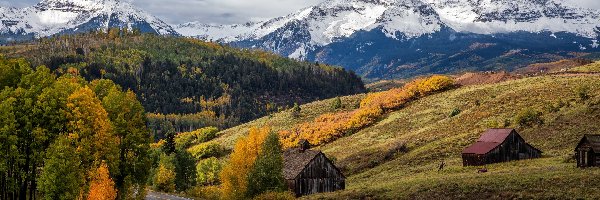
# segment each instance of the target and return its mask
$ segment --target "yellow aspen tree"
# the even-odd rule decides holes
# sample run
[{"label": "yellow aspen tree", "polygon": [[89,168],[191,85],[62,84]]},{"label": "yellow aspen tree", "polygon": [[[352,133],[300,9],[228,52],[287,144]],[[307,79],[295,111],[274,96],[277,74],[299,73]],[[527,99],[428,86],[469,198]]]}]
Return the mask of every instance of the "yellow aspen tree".
[{"label": "yellow aspen tree", "polygon": [[90,185],[90,189],[89,193],[87,197],[88,200],[115,200],[117,197],[117,191],[115,188],[115,184],[110,177],[108,167],[103,161],[102,163],[93,174]]},{"label": "yellow aspen tree", "polygon": [[262,145],[270,132],[270,127],[256,128],[254,127],[249,130],[249,135],[244,138],[240,138],[236,143],[228,165],[225,166],[220,175],[222,182],[222,195],[223,199],[244,199],[248,189],[248,185],[247,177],[261,151]]},{"label": "yellow aspen tree", "polygon": [[80,157],[82,162],[82,167],[86,170],[91,170],[95,162],[101,160],[105,160],[110,167],[115,167],[117,157],[119,141],[112,135],[112,128],[107,113],[101,104],[100,100],[96,97],[94,92],[89,87],[82,87],[71,94],[67,100],[67,118],[69,122],[67,127],[68,131],[68,137],[73,141],[76,146],[76,150]]}]

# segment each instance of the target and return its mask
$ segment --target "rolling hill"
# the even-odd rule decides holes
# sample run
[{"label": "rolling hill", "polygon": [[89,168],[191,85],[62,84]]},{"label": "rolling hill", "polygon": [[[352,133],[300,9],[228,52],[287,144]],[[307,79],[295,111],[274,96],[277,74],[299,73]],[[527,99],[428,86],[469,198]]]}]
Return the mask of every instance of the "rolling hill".
[{"label": "rolling hill", "polygon": [[[599,194],[592,189],[600,186],[593,177],[600,175],[600,169],[577,169],[573,156],[575,145],[584,134],[597,134],[600,129],[600,78],[596,75],[553,75],[527,78],[489,84],[465,86],[419,99],[398,110],[388,113],[373,125],[330,143],[316,147],[334,160],[347,176],[347,190],[338,192],[308,196],[304,199],[421,199],[425,198],[444,199],[480,199],[543,198],[566,199],[577,198],[590,199],[599,198]],[[494,127],[515,127],[527,141],[544,152],[541,159],[520,161],[485,166],[490,172],[477,174],[478,167],[462,167],[461,151],[476,140],[483,131]],[[231,149],[235,140],[246,133],[249,127],[271,126],[274,131],[289,129],[299,123],[311,121],[321,114],[336,111],[330,107],[333,99],[303,104],[300,118],[294,118],[288,110],[222,131],[216,141]],[[520,126],[514,121],[517,115],[528,109],[541,112],[542,125]],[[355,95],[342,98],[343,105],[342,110],[353,110],[366,95]],[[447,168],[438,173],[438,166],[444,160]],[[453,110],[461,111],[456,116],[450,117]],[[581,98],[583,92],[591,98]]]}]

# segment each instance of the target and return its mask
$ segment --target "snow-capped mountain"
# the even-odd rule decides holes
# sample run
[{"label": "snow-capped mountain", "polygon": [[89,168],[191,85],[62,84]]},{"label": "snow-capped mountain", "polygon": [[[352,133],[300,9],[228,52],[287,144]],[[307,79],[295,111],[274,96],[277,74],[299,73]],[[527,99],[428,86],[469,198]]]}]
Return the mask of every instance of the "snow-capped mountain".
[{"label": "snow-capped mountain", "polygon": [[117,0],[45,0],[33,6],[20,9],[18,8],[0,8],[0,38],[4,40],[11,40],[30,37],[43,37],[58,34],[63,34],[85,32],[92,30],[105,29],[111,27],[127,27],[131,30],[138,29],[143,32],[147,32],[167,35],[176,35],[177,33],[172,27],[159,19],[135,7],[128,2]]},{"label": "snow-capped mountain", "polygon": [[464,66],[474,66],[493,59],[501,59],[509,52],[521,52],[513,55],[531,57],[531,62],[545,59],[533,55],[562,51],[557,56],[566,56],[568,51],[599,51],[597,41],[600,31],[600,11],[568,5],[561,0],[329,0],[289,15],[261,22],[231,25],[210,25],[194,22],[178,25],[174,28],[183,35],[221,42],[244,48],[260,48],[294,58],[337,64],[357,71],[366,77],[399,76],[411,75],[416,71],[423,73],[436,73],[448,71],[464,70]]}]

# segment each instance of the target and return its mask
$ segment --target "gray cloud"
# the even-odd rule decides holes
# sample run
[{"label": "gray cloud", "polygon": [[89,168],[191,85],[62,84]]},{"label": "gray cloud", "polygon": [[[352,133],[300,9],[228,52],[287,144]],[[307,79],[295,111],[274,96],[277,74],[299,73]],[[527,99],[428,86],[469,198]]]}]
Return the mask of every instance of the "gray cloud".
[{"label": "gray cloud", "polygon": [[[199,21],[205,23],[221,24],[242,23],[252,20],[264,19],[286,15],[298,10],[318,3],[325,0],[122,0],[131,2],[142,9],[162,19],[166,22],[172,24],[177,24],[192,21]],[[42,0],[0,0],[0,6],[24,7],[36,4]]]},{"label": "gray cloud", "polygon": [[[199,21],[204,23],[221,24],[244,23],[244,22],[260,20],[275,17],[287,15],[302,8],[313,5],[326,0],[122,0],[128,1],[171,24],[177,24],[192,21]],[[42,0],[0,0],[0,6],[6,6],[23,7],[33,5]],[[574,6],[600,9],[600,0],[563,0]]]}]

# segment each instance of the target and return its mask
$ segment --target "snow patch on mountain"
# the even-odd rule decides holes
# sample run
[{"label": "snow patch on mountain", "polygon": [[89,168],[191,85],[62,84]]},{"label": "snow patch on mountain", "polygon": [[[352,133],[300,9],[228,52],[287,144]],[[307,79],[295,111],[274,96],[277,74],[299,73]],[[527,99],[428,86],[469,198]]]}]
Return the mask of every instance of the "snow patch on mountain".
[{"label": "snow patch on mountain", "polygon": [[424,0],[433,6],[442,21],[448,26],[456,31],[483,34],[505,33],[522,31],[531,32],[540,32],[544,31],[555,32],[565,32],[574,33],[580,36],[591,38],[598,38],[597,28],[600,24],[600,11],[583,8],[579,8],[566,4],[561,0],[482,0],[478,1],[462,0]]},{"label": "snow patch on mountain", "polygon": [[[346,38],[359,31],[369,31],[378,28],[390,38],[399,39],[410,39],[437,32],[446,27],[458,32],[464,32],[482,34],[506,33],[523,31],[535,33],[544,32],[566,32],[593,39],[597,38],[600,22],[600,11],[583,8],[579,8],[564,4],[564,0],[390,0],[329,0],[317,5],[286,16],[272,19],[267,21],[233,25],[204,25],[198,22],[179,25],[175,28],[183,35],[203,38],[227,43],[239,41],[258,40],[280,29],[285,28],[287,24],[294,22],[307,25],[310,33],[310,42],[302,46],[325,46],[340,38]],[[298,55],[300,51],[292,55]]]},{"label": "snow patch on mountain", "polygon": [[129,3],[118,0],[45,0],[33,6],[20,9],[14,8],[1,8],[0,21],[1,19],[0,30],[0,34],[20,34],[22,35],[33,34],[38,37],[43,37],[53,35],[68,30],[77,30],[78,27],[95,20],[100,20],[100,25],[94,29],[106,29],[112,24],[118,24],[129,28],[133,28],[140,23],[147,24],[158,34],[177,34],[175,30],[159,19],[135,7]]}]

